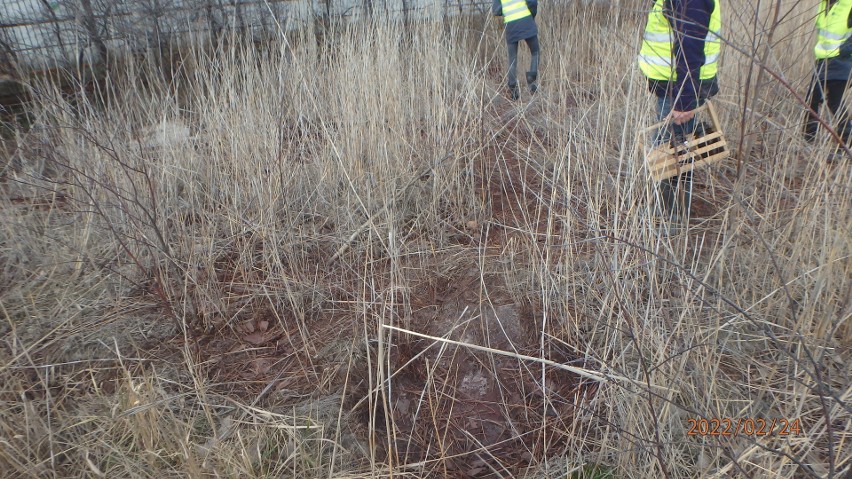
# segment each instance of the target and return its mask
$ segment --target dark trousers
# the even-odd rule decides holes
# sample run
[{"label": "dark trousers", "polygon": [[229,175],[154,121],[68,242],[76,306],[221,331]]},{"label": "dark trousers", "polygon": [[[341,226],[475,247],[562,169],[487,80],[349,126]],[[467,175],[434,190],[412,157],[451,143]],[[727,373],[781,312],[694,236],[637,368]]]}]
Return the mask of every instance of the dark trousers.
[{"label": "dark trousers", "polygon": [[[534,83],[537,73],[540,55],[539,41],[537,35],[524,40],[527,44],[531,53],[531,63],[529,73],[526,80],[530,83],[530,77]],[[509,70],[508,73],[508,86],[514,89],[517,85],[517,62],[519,42],[507,43],[508,49]]]},{"label": "dark trousers", "polygon": [[804,132],[805,139],[809,142],[813,141],[819,128],[818,118],[814,113],[819,113],[820,105],[825,102],[835,121],[835,128],[844,143],[849,144],[849,140],[852,135],[852,126],[849,119],[849,114],[843,103],[843,98],[848,82],[841,80],[830,80],[822,82],[815,79],[811,88],[809,96],[809,104],[812,111],[807,111]]},{"label": "dark trousers", "polygon": [[[658,190],[665,214],[669,217],[688,216],[691,203],[693,171],[691,170],[685,173],[661,181],[658,186]],[[660,144],[671,142],[676,143],[683,143],[691,134],[703,135],[703,125],[699,124],[695,118],[680,125],[670,124],[659,131],[653,143]],[[657,117],[661,121],[670,114],[674,106],[674,100],[670,95],[658,97],[656,108]],[[699,106],[703,104],[707,98],[700,95],[698,99]]]}]

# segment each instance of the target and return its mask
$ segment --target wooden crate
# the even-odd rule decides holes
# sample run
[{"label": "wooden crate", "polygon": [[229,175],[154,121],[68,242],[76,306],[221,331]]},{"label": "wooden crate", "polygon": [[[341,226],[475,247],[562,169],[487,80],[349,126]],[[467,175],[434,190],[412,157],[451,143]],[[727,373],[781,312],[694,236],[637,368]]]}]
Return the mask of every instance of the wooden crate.
[{"label": "wooden crate", "polygon": [[704,113],[709,117],[710,123],[704,122],[705,130],[702,136],[696,137],[692,135],[683,142],[679,143],[669,142],[656,146],[652,146],[651,142],[661,128],[668,128],[668,121],[661,122],[640,131],[639,140],[645,159],[646,165],[654,181],[660,181],[696,169],[708,166],[730,157],[730,153],[727,143],[721,130],[720,123],[712,103],[708,101],[696,110],[696,117]]}]

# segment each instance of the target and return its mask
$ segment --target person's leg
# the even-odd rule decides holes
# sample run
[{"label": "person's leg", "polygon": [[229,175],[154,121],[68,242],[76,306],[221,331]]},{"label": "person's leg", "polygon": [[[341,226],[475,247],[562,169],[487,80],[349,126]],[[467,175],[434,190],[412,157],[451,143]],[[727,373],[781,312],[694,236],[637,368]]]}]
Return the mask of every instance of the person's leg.
[{"label": "person's leg", "polygon": [[[662,121],[669,115],[673,107],[673,103],[671,97],[668,96],[658,97],[657,98],[655,111],[657,120]],[[668,126],[664,126],[657,130],[653,143],[655,146],[664,144],[671,140],[671,131]]]},{"label": "person's leg", "polygon": [[[660,194],[666,216],[671,219],[688,214],[690,210],[693,172],[690,171],[680,175],[662,180],[659,185]],[[697,122],[693,119],[681,125],[672,124],[667,128],[663,128],[657,134],[654,144],[662,144],[667,142],[680,143],[684,142],[689,135],[695,132]],[[657,118],[661,121],[669,115],[673,108],[673,100],[670,96],[658,97],[657,104]],[[682,202],[678,197],[682,195]]]},{"label": "person's leg", "polygon": [[[658,186],[661,201],[663,208],[662,212],[666,215],[667,219],[671,217],[676,201],[675,187],[677,183],[674,178],[668,178],[661,181]],[[672,97],[666,96],[657,97],[656,112],[658,121],[661,121],[669,115],[673,107]],[[654,141],[654,145],[662,145],[668,143],[672,140],[672,130],[667,126],[663,126],[657,131]]]},{"label": "person's leg", "polygon": [[537,35],[525,40],[531,52],[531,59],[530,70],[526,72],[526,78],[528,86],[533,94],[537,92],[537,75],[540,57],[540,47]]},{"label": "person's leg", "polygon": [[518,42],[507,42],[509,63],[508,70],[508,86],[513,100],[517,100],[520,96],[517,80],[517,68],[518,46]]},{"label": "person's leg", "polygon": [[819,127],[818,116],[820,104],[823,102],[822,86],[816,76],[812,81],[812,86],[809,95],[809,101],[810,111],[806,112],[806,119],[803,132],[805,140],[810,143],[814,141]]},{"label": "person's leg", "polygon": [[827,81],[825,87],[825,102],[834,117],[834,124],[838,134],[846,145],[849,145],[850,136],[852,136],[848,110],[844,104],[843,99],[847,86],[847,82],[840,80],[836,81]]}]

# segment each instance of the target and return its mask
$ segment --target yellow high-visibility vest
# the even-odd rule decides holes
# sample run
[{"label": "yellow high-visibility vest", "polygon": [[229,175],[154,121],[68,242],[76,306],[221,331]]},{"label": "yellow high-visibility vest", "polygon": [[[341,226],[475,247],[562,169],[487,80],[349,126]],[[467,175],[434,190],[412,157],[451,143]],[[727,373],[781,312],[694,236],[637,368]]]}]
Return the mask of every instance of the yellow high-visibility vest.
[{"label": "yellow high-visibility vest", "polygon": [[814,51],[817,60],[825,59],[835,57],[840,54],[840,46],[852,35],[852,31],[848,27],[848,20],[852,6],[852,0],[839,0],[829,9],[827,0],[821,0],[820,9],[816,19],[817,41]]},{"label": "yellow high-visibility vest", "polygon": [[[654,80],[667,81],[676,81],[676,74],[673,56],[674,33],[671,25],[663,13],[663,5],[665,0],[656,0],[655,4],[649,14],[638,59],[640,69],[646,77]],[[718,59],[721,49],[721,15],[720,0],[716,0],[714,9],[711,15],[709,27],[704,49],[705,57],[705,62],[700,69],[700,80],[706,80],[715,77],[718,70]],[[852,0],[842,0],[851,2]]]},{"label": "yellow high-visibility vest", "polygon": [[528,8],[525,0],[501,0],[503,18],[505,24],[531,15],[530,11]]}]

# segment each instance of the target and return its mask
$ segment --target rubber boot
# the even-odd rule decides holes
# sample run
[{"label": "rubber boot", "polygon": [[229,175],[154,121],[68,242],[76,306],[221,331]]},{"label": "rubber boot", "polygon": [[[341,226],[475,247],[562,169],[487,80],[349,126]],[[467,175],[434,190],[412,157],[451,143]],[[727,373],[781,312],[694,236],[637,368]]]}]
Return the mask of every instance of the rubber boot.
[{"label": "rubber boot", "polygon": [[537,72],[526,72],[526,78],[531,94],[535,94],[537,91],[537,82],[536,84],[537,76]]}]

